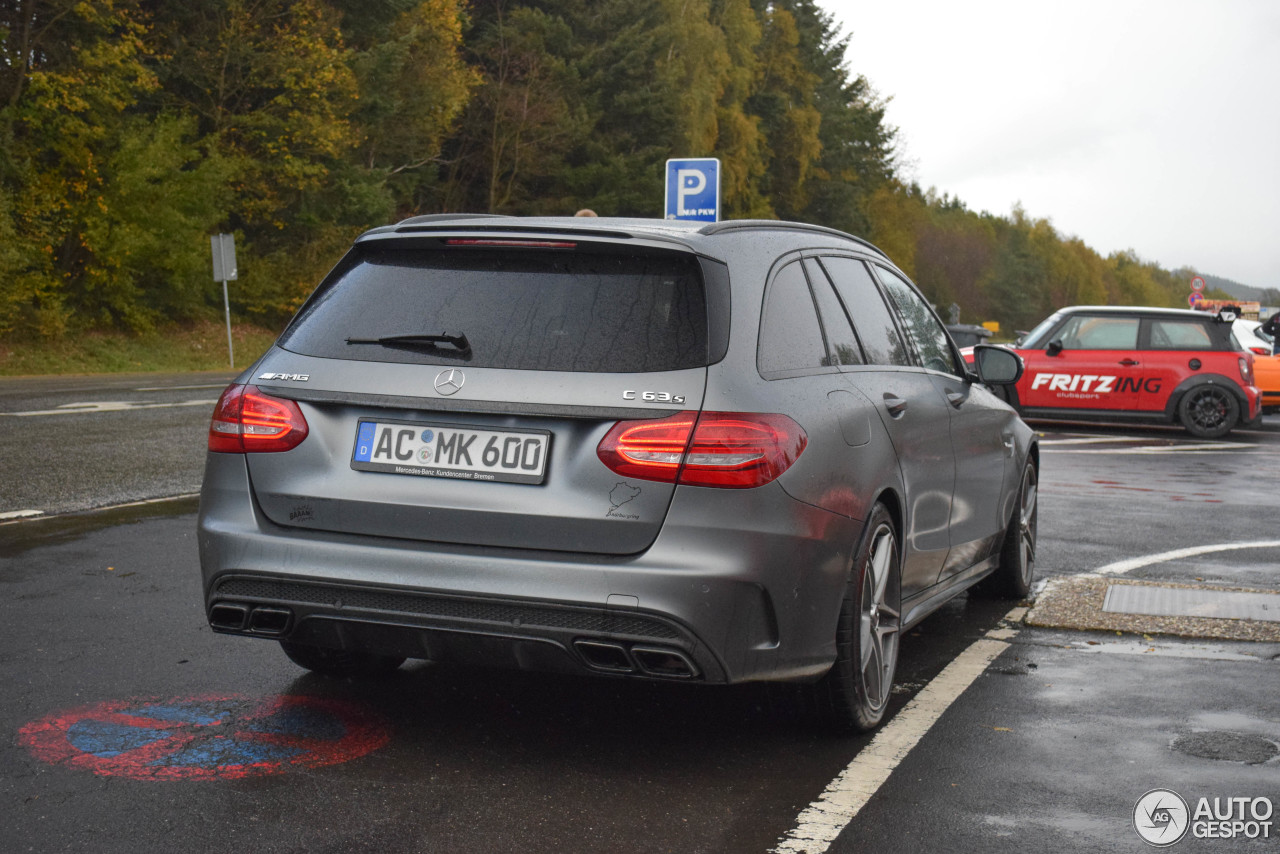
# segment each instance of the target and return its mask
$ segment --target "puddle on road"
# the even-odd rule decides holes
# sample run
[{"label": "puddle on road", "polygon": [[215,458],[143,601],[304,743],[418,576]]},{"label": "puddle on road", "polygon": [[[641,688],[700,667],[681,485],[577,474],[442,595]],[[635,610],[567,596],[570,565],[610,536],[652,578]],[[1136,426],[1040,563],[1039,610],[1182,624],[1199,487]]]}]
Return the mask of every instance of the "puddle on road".
[{"label": "puddle on road", "polygon": [[199,506],[198,496],[185,496],[177,498],[66,514],[43,518],[23,520],[0,525],[0,559],[14,558],[32,549],[73,541],[90,533],[124,524],[129,524],[153,518],[183,515],[196,512]]}]

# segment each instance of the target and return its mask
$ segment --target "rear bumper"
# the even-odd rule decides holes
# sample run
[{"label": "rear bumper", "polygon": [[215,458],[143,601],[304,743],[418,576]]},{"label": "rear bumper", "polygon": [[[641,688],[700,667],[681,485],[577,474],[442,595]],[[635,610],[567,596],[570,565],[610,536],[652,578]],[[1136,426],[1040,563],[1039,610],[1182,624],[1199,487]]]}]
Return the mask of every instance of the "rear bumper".
[{"label": "rear bumper", "polygon": [[1252,385],[1245,386],[1245,393],[1248,406],[1247,417],[1243,417],[1242,420],[1253,422],[1263,414],[1263,408],[1266,403],[1265,397],[1262,391],[1256,386]]},{"label": "rear bumper", "polygon": [[210,454],[201,502],[199,541],[207,614],[215,631],[297,641],[332,647],[369,649],[409,657],[562,672],[606,673],[715,682],[806,678],[824,673],[834,658],[835,624],[860,523],[791,499],[776,483],[752,490],[678,489],[659,537],[644,553],[625,556],[471,547],[281,527],[267,520],[253,501],[243,457]]}]

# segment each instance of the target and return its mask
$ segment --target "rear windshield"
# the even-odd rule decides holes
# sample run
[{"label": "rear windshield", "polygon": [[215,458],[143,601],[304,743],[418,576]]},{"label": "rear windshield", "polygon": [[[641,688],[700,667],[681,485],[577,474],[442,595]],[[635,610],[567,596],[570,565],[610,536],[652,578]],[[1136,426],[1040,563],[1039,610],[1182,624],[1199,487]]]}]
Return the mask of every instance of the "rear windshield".
[{"label": "rear windshield", "polygon": [[[678,370],[708,365],[706,297],[697,259],[681,255],[596,254],[547,250],[448,250],[410,249],[366,244],[360,247],[311,298],[278,342],[283,349],[304,355],[367,361],[452,365],[569,372],[638,372]],[[349,344],[347,339],[388,339],[398,336],[436,336],[453,341],[403,340]]]}]

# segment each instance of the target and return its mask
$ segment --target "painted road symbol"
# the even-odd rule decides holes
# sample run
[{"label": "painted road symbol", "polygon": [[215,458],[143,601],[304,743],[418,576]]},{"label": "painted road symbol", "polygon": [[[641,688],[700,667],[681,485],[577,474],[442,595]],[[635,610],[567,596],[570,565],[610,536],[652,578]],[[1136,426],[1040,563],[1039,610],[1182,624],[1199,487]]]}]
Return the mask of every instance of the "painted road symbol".
[{"label": "painted road symbol", "polygon": [[280,774],[296,768],[311,768],[351,761],[384,746],[390,738],[387,725],[368,709],[346,701],[302,696],[251,698],[240,696],[208,696],[176,699],[112,701],[52,714],[22,727],[19,741],[41,760],[110,776],[166,780],[211,780]]}]

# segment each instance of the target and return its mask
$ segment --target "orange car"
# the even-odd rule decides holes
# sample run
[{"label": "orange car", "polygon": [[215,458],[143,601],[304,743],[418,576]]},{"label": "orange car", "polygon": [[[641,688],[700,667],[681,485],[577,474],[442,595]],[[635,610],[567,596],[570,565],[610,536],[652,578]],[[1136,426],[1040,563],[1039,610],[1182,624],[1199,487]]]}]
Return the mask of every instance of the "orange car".
[{"label": "orange car", "polygon": [[1272,339],[1260,330],[1261,323],[1254,321],[1240,319],[1233,323],[1232,331],[1242,348],[1254,354],[1254,373],[1255,383],[1262,393],[1262,403],[1264,411],[1269,414],[1280,412],[1280,356],[1271,355]]},{"label": "orange car", "polygon": [[1280,413],[1280,355],[1264,356],[1254,354],[1254,369],[1255,383],[1262,393],[1262,403],[1264,412],[1269,414]]}]

